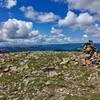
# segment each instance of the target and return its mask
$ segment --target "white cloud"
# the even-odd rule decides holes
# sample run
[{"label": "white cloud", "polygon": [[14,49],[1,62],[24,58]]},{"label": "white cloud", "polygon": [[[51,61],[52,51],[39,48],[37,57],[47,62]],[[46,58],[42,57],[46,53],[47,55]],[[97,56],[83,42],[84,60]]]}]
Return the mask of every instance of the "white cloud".
[{"label": "white cloud", "polygon": [[32,22],[28,22],[20,20],[14,19],[9,19],[5,22],[2,22],[0,25],[0,43],[1,43],[5,41],[10,42],[8,43],[13,43],[13,44],[15,43],[16,45],[20,43],[21,44],[26,44],[30,43],[29,44],[39,43],[43,44],[41,43],[65,43],[70,42],[70,36],[69,38],[66,34],[62,34],[62,30],[58,28],[52,27],[51,29],[51,33],[47,35],[39,32],[38,30],[33,29],[33,24]]},{"label": "white cloud", "polygon": [[86,34],[83,35],[84,38],[88,38],[88,35]]},{"label": "white cloud", "polygon": [[100,26],[98,26],[97,24],[95,25],[88,26],[85,30],[85,33],[91,33],[92,36],[96,37],[100,37]]},{"label": "white cloud", "polygon": [[91,13],[96,13],[94,15],[94,19],[98,21],[100,21],[100,0],[67,0],[68,2],[69,9],[74,9],[75,10],[76,9],[82,11],[87,11]]},{"label": "white cloud", "polygon": [[83,33],[87,33],[92,35],[93,36],[100,36],[100,28],[99,24],[96,24],[96,20],[95,20],[94,16],[90,15],[88,12],[84,13],[79,13],[81,14],[77,15],[73,12],[69,11],[67,14],[67,15],[64,19],[60,19],[58,22],[58,25],[61,26],[66,26],[72,28],[73,30],[76,29],[74,30],[80,29]]},{"label": "white cloud", "polygon": [[1,38],[0,36],[0,41],[11,41],[22,40],[20,39],[25,40],[30,39],[28,40],[32,39],[34,41],[38,41],[39,42],[42,38],[42,34],[37,30],[33,29],[33,25],[32,22],[28,22],[15,19],[7,19],[9,20],[0,24],[0,34]]},{"label": "white cloud", "polygon": [[38,30],[32,30],[29,35],[29,37],[36,37],[40,35],[38,34],[40,34]]},{"label": "white cloud", "polygon": [[68,1],[66,0],[50,0],[57,3],[58,2],[62,2],[66,3]]},{"label": "white cloud", "polygon": [[86,10],[90,11],[91,12],[99,13],[100,15],[100,0],[67,0],[69,4],[69,8],[72,9]]},{"label": "white cloud", "polygon": [[100,21],[100,0],[53,0],[51,1],[58,2],[66,2],[68,5],[69,10],[73,10],[72,9],[81,11],[84,12],[82,11],[87,11],[91,13],[95,13],[94,16],[95,20]]},{"label": "white cloud", "polygon": [[4,33],[6,33],[9,38],[24,38],[28,37],[28,33],[31,32],[32,28],[32,23],[31,22],[27,22],[19,20],[13,19],[9,19],[8,21],[4,22],[3,27],[1,31]]},{"label": "white cloud", "polygon": [[17,0],[5,0],[5,7],[9,9],[15,6],[16,6],[17,2]]},{"label": "white cloud", "polygon": [[38,12],[33,9],[34,8],[30,6],[26,7],[24,7],[24,6],[19,9],[23,12],[24,12],[24,14],[26,18],[31,18],[29,19],[35,20],[42,23],[48,22],[52,22],[58,20],[59,18],[60,17],[56,15],[52,12],[45,13],[41,12]]},{"label": "white cloud", "polygon": [[53,13],[51,12],[47,13],[45,13],[38,15],[38,20],[43,23],[46,22],[52,22],[57,20],[58,18],[59,20],[59,17]]},{"label": "white cloud", "polygon": [[26,7],[24,7],[24,6],[19,9],[23,12],[24,12],[25,17],[35,20],[37,18],[38,14],[38,12],[37,12],[33,9],[34,8],[30,6]]},{"label": "white cloud", "polygon": [[74,12],[70,11],[68,11],[67,15],[64,19],[60,19],[58,22],[59,26],[72,26],[76,24],[79,25],[77,24],[82,25],[88,25],[93,23],[94,21],[93,17],[88,13],[80,13],[78,17]]},{"label": "white cloud", "polygon": [[[70,25],[65,19],[69,18],[68,17],[68,13],[67,15],[63,20],[62,18],[60,22],[59,20],[61,26],[70,26],[72,28],[76,29],[80,29],[83,33],[87,33],[92,36],[95,37],[100,37],[100,25],[98,25],[96,24],[100,22],[100,0],[67,0],[69,10],[78,10],[82,12],[79,14],[80,15],[76,17],[76,23]],[[57,2],[60,2],[60,0],[57,0]]]},{"label": "white cloud", "polygon": [[6,35],[4,32],[3,34],[1,30],[0,32],[0,42],[5,41],[7,36]]},{"label": "white cloud", "polygon": [[62,32],[62,30],[54,27],[51,28],[51,33],[53,34],[57,33],[57,34]]},{"label": "white cloud", "polygon": [[58,23],[60,26],[64,26],[71,25],[75,23],[76,23],[76,17],[75,13],[74,13],[71,11],[70,10],[67,14],[67,15],[64,19],[60,19]]},{"label": "white cloud", "polygon": [[46,41],[48,43],[66,43],[71,42],[70,37],[65,34],[63,34],[61,29],[53,27],[51,29],[51,33],[47,36]]},{"label": "white cloud", "polygon": [[46,42],[49,43],[66,43],[70,42],[70,37],[65,36],[67,35],[61,34],[53,34],[49,35],[46,39]]},{"label": "white cloud", "polygon": [[90,15],[88,14],[90,13],[82,13],[76,18],[78,19],[76,19],[78,24],[87,25],[92,24],[94,21],[93,17]]}]

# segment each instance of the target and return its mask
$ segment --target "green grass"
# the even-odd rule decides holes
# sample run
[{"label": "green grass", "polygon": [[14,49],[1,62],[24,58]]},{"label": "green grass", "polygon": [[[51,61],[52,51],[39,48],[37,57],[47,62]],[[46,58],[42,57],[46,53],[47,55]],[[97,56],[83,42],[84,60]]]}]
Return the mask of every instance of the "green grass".
[{"label": "green grass", "polygon": [[98,67],[90,67],[78,65],[75,65],[74,62],[73,62],[69,64],[61,64],[61,61],[62,63],[64,59],[73,59],[71,58],[75,57],[77,58],[81,54],[78,52],[28,52],[20,52],[18,53],[10,53],[0,54],[0,100],[3,100],[4,96],[5,98],[6,96],[7,100],[41,100],[100,100],[100,64],[96,65]]}]

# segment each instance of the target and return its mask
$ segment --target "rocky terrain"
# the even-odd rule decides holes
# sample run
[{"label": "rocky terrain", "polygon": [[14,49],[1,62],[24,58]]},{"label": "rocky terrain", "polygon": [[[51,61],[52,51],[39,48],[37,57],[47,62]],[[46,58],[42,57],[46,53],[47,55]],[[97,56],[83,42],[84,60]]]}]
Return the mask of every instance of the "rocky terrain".
[{"label": "rocky terrain", "polygon": [[[94,63],[90,66],[86,66],[81,63],[81,59],[78,58],[81,54],[81,52],[22,52],[20,53],[10,53],[0,54],[0,100],[100,100],[100,65],[99,61],[94,61]],[[98,54],[98,57],[100,57],[100,54]]]}]

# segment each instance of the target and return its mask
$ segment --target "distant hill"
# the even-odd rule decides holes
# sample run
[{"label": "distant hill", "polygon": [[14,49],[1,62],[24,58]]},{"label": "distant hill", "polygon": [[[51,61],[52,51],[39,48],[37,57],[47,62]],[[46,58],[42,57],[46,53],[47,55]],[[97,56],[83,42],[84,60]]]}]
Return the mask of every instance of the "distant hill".
[{"label": "distant hill", "polygon": [[[19,45],[15,46],[16,45],[12,46],[10,45],[8,46],[4,46],[2,47],[1,45],[0,50],[0,52],[14,52],[29,51],[80,51],[82,49],[83,45],[82,43],[72,43],[68,44],[53,44],[39,45],[35,45],[23,46]],[[100,50],[100,44],[94,44],[94,45],[97,49],[98,53]]]}]

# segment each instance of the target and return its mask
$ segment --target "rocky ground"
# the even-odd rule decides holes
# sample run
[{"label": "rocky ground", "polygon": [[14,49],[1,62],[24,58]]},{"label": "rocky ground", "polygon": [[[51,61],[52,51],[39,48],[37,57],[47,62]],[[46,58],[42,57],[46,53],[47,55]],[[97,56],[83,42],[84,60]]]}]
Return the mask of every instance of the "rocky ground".
[{"label": "rocky ground", "polygon": [[[90,66],[85,66],[81,64],[81,60],[79,58],[80,52],[23,52],[19,53],[10,53],[0,54],[0,100],[100,100],[100,63],[98,62],[97,62]],[[100,54],[98,54],[99,56],[100,58]]]}]

